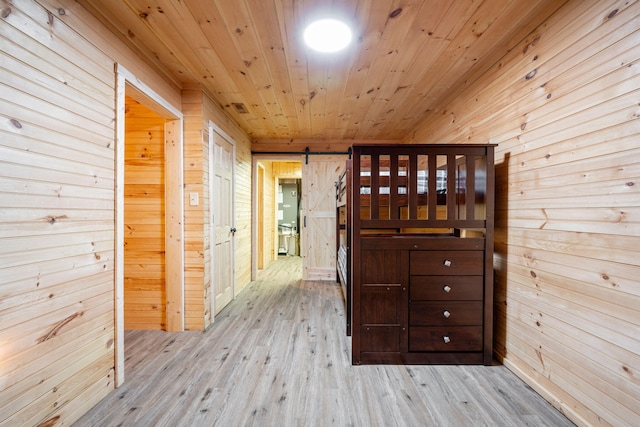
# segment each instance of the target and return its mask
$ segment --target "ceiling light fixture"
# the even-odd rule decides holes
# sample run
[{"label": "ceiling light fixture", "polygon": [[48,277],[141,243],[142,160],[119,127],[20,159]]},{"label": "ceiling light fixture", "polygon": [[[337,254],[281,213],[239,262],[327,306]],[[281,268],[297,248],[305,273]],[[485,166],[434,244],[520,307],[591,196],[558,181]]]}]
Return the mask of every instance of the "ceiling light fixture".
[{"label": "ceiling light fixture", "polygon": [[321,19],[311,23],[305,30],[303,35],[305,42],[311,49],[325,53],[330,53],[339,51],[347,47],[350,43],[352,39],[352,32],[348,25],[341,21],[334,19]]}]

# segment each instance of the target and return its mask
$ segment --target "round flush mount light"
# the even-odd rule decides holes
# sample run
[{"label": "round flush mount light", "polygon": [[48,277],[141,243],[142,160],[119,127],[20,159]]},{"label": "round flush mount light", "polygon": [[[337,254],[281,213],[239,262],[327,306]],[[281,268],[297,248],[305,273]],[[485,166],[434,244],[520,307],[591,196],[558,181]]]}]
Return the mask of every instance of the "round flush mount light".
[{"label": "round flush mount light", "polygon": [[305,42],[311,49],[325,53],[330,53],[339,51],[347,47],[350,43],[352,39],[352,32],[348,25],[341,21],[334,19],[322,19],[313,22],[306,28],[303,35]]}]

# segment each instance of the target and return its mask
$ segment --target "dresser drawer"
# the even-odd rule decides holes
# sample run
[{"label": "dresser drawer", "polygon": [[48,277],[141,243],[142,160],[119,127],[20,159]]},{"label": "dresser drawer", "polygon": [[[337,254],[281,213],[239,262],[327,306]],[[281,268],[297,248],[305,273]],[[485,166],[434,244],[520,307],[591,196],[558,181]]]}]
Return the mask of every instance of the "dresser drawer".
[{"label": "dresser drawer", "polygon": [[482,301],[455,301],[445,302],[441,301],[435,302],[413,301],[410,303],[409,326],[420,325],[482,325],[483,317],[483,305]]},{"label": "dresser drawer", "polygon": [[483,251],[410,251],[410,275],[482,275],[484,270]]},{"label": "dresser drawer", "polygon": [[483,276],[410,276],[410,298],[412,301],[421,300],[483,300]]},{"label": "dresser drawer", "polygon": [[482,351],[483,338],[482,337],[482,326],[462,326],[442,327],[414,326],[409,328],[409,351]]}]

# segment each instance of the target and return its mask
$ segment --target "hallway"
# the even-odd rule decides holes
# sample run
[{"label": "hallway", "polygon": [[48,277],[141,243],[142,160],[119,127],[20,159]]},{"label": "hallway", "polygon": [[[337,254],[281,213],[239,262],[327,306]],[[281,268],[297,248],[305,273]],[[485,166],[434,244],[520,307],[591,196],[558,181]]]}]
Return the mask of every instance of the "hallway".
[{"label": "hallway", "polygon": [[350,366],[350,338],[345,336],[344,305],[339,285],[332,282],[301,281],[301,258],[285,257],[273,262],[227,307],[220,313],[207,331],[174,333],[158,331],[127,331],[126,336],[126,381],[78,421],[73,426],[326,426],[330,425],[343,426],[570,426],[574,425],[503,366]]}]

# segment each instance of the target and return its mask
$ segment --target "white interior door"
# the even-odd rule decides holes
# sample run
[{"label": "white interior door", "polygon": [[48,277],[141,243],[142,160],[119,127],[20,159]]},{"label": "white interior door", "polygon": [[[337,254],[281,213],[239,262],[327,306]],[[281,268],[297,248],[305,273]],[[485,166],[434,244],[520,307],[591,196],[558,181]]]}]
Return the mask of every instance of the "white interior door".
[{"label": "white interior door", "polygon": [[217,314],[234,298],[235,288],[234,261],[234,235],[235,231],[233,210],[234,202],[233,198],[234,188],[234,166],[235,158],[233,145],[216,131],[212,132],[213,140],[213,155],[211,161],[212,168],[211,175],[211,201],[213,250],[212,269],[213,291],[213,314]]},{"label": "white interior door", "polygon": [[303,207],[301,214],[302,218],[303,234],[301,243],[303,262],[303,280],[336,280],[336,212],[335,183],[339,174],[345,167],[345,157],[334,155],[310,155],[307,163],[302,165]]}]

